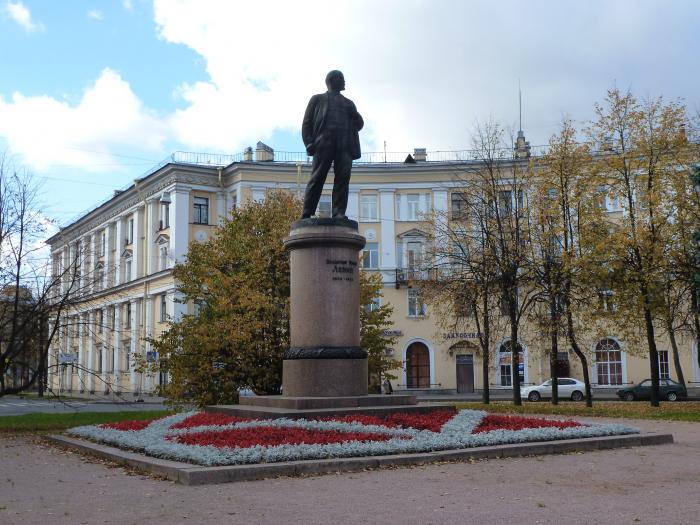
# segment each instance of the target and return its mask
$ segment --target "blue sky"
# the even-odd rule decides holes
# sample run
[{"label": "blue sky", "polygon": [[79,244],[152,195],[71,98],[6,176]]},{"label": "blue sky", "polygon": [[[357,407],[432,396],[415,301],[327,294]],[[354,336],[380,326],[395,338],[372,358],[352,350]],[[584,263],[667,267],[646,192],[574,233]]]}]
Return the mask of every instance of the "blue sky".
[{"label": "blue sky", "polygon": [[388,151],[468,149],[475,121],[494,118],[517,128],[517,85],[523,87],[523,127],[531,144],[545,144],[565,115],[582,127],[592,117],[593,102],[602,100],[608,87],[629,88],[641,98],[660,95],[683,98],[692,113],[700,110],[700,31],[700,2],[689,0],[496,1],[424,0],[358,0],[330,6],[324,1],[122,0],[100,1],[0,0],[0,146],[43,181],[44,213],[63,222],[103,200],[175,150],[236,154],[261,139],[280,151],[300,151],[299,124],[309,95],[324,90],[323,79],[328,69],[343,69],[347,80],[347,95],[355,101],[367,124],[362,136],[364,150],[379,151],[386,140]]}]

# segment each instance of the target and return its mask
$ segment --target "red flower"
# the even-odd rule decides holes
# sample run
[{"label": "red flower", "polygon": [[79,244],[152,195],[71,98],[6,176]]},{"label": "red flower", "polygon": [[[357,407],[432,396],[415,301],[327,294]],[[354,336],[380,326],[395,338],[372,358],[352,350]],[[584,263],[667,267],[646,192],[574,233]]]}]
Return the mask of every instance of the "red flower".
[{"label": "red flower", "polygon": [[483,418],[480,424],[473,431],[474,434],[496,430],[519,430],[531,428],[556,428],[561,429],[584,426],[578,422],[566,420],[566,421],[537,418],[530,418],[518,416],[511,416],[490,414]]},{"label": "red flower", "polygon": [[439,432],[444,424],[453,418],[456,414],[456,410],[437,410],[426,413],[408,413],[398,412],[390,414],[386,417],[386,423],[408,427],[420,430],[428,430],[434,432]]},{"label": "red flower", "polygon": [[138,420],[124,421],[112,423],[97,425],[101,428],[105,428],[118,430],[123,431],[139,431],[144,429],[148,426],[154,421],[159,418],[153,418],[155,419]]},{"label": "red flower", "polygon": [[177,423],[170,426],[171,429],[182,429],[191,428],[199,426],[221,426],[236,423],[250,421],[252,420],[249,418],[239,417],[216,413],[199,412]]},{"label": "red flower", "polygon": [[233,429],[192,433],[168,438],[181,444],[192,445],[239,448],[246,448],[256,446],[292,445],[305,444],[321,444],[342,443],[350,441],[387,441],[393,436],[383,434],[364,432],[343,432],[327,430],[310,430],[298,428],[263,427],[253,427],[251,428]]},{"label": "red flower", "polygon": [[342,416],[319,418],[320,421],[330,421],[350,423],[354,422],[366,425],[378,425],[391,428],[401,426],[405,428],[412,428],[420,430],[429,430],[435,432],[439,432],[443,425],[448,421],[453,418],[456,413],[456,410],[442,409],[424,413],[415,413],[395,412],[384,415],[383,417],[371,415],[355,414]]}]

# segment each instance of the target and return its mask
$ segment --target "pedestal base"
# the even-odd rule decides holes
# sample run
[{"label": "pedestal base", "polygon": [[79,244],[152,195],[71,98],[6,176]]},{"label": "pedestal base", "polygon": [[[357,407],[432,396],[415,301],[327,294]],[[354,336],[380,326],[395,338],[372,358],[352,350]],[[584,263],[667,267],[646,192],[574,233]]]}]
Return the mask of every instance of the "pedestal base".
[{"label": "pedestal base", "polygon": [[283,392],[285,397],[333,397],[366,396],[368,387],[368,376],[367,359],[286,359],[283,363]]},{"label": "pedestal base", "polygon": [[328,397],[298,397],[276,396],[242,397],[239,405],[219,405],[206,407],[206,412],[220,413],[241,417],[264,419],[268,419],[284,417],[294,419],[361,414],[381,416],[393,412],[420,412],[424,413],[446,408],[445,404],[425,404],[417,405],[415,395],[365,395],[363,396]]}]

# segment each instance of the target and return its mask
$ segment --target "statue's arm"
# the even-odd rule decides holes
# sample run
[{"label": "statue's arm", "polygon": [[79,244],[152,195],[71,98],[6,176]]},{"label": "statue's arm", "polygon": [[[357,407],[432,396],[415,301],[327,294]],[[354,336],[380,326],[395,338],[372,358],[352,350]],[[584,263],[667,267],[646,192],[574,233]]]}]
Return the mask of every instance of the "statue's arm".
[{"label": "statue's arm", "polygon": [[308,104],[303,118],[302,127],[302,139],[307,150],[313,146],[313,138],[315,109],[319,99],[314,94],[311,98]]},{"label": "statue's arm", "polygon": [[363,118],[361,116],[357,110],[355,104],[351,102],[354,115],[355,128],[358,132],[363,128],[364,124]]}]

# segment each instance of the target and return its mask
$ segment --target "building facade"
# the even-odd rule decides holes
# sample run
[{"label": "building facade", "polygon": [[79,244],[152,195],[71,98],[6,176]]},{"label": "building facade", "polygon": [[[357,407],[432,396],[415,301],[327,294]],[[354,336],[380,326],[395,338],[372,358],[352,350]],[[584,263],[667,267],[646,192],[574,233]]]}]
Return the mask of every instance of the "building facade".
[{"label": "building facade", "polygon": [[[189,243],[207,241],[230,210],[251,200],[262,201],[269,191],[282,190],[302,194],[311,171],[308,157],[276,156],[272,149],[259,143],[255,158],[250,148],[240,156],[178,154],[49,239],[55,272],[62,272],[72,264],[80,267],[78,276],[85,299],[65,317],[49,359],[50,385],[56,391],[132,394],[149,393],[168,379],[163,373],[141,373],[139,363],[159,363],[159,357],[151,350],[148,338],[156,337],[166,328],[168,319],[175,319],[197,307],[179,302],[171,268],[185,256]],[[430,210],[448,214],[459,205],[454,172],[472,161],[461,161],[457,153],[450,159],[430,160],[433,155],[418,148],[406,162],[358,162],[353,169],[347,214],[359,223],[360,232],[367,240],[362,259],[362,269],[382,274],[384,285],[382,302],[394,305],[392,334],[398,339],[392,355],[403,363],[394,390],[469,393],[483,388],[476,327],[457,332],[445,328],[422,302],[417,288],[410,286],[413,271],[425,255],[428,225],[420,218]],[[590,377],[595,388],[612,388],[649,377],[649,365],[643,348],[630,348],[619,334],[611,333],[589,344]],[[549,377],[548,338],[527,325],[521,331],[522,364],[519,371],[522,383],[539,383]],[[491,352],[490,373],[491,389],[511,389],[510,343],[506,333]],[[681,340],[681,362],[687,382],[700,382],[695,340]],[[582,377],[580,363],[565,347],[558,357],[560,376]],[[659,340],[661,377],[676,378],[669,343]],[[327,181],[317,212],[322,216],[330,211],[332,180]],[[604,203],[609,213],[619,213],[619,204],[610,198]],[[523,138],[522,152],[515,157],[528,157],[529,147]]]}]

